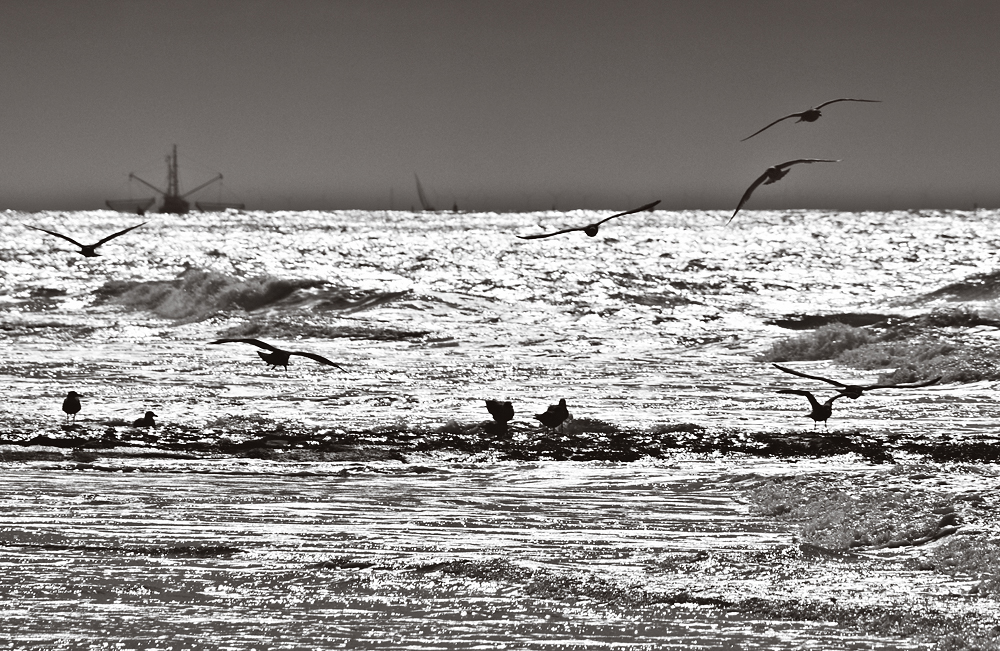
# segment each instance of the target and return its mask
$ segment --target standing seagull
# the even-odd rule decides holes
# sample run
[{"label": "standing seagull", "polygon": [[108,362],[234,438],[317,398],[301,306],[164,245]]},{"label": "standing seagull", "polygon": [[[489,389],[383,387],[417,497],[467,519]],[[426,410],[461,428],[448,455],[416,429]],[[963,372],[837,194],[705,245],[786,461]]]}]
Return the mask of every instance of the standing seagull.
[{"label": "standing seagull", "polygon": [[588,237],[594,237],[598,234],[599,226],[604,223],[614,218],[641,212],[646,211],[651,211],[661,200],[646,204],[638,208],[612,215],[594,223],[585,226],[569,228],[550,233],[546,233],[523,236],[516,236],[521,239],[537,239],[550,237],[561,234],[577,231],[583,231]]},{"label": "standing seagull", "polygon": [[550,405],[545,412],[533,416],[545,426],[549,428],[556,428],[570,417],[567,407],[565,399],[560,399],[558,405]]},{"label": "standing seagull", "polygon": [[789,118],[798,117],[797,122],[815,122],[821,115],[820,109],[832,103],[848,101],[851,102],[863,102],[880,103],[880,100],[875,100],[848,98],[841,98],[825,102],[817,106],[804,111],[790,114],[776,120],[741,141],[745,141],[755,136],[778,123]]},{"label": "standing seagull", "polygon": [[840,162],[840,160],[824,159],[797,159],[770,167],[748,187],[741,199],[736,209],[727,224],[731,222],[750,197],[754,190],[762,184],[772,184],[786,176],[793,165],[803,163],[828,162]]},{"label": "standing seagull", "polygon": [[132,427],[156,427],[154,418],[157,416],[153,411],[146,411],[144,416],[133,421]]},{"label": "standing seagull", "polygon": [[941,380],[941,376],[923,382],[917,383],[884,384],[860,385],[849,385],[836,380],[831,379],[820,376],[808,374],[785,367],[774,363],[773,366],[784,372],[801,377],[826,382],[837,387],[840,394],[853,400],[857,399],[866,391],[885,388],[919,388],[929,386],[936,384]]},{"label": "standing seagull", "polygon": [[508,422],[514,418],[514,410],[511,401],[500,401],[492,399],[485,400],[487,409],[495,421],[503,427],[506,428]]},{"label": "standing seagull", "polygon": [[28,227],[63,239],[81,248],[79,253],[85,257],[98,257],[101,255],[95,250],[105,243],[134,229],[144,225],[149,222],[144,222],[138,225],[130,227],[106,237],[94,244],[88,245],[84,245],[65,235],[52,231],[28,225]]},{"label": "standing seagull", "polygon": [[62,410],[66,413],[67,419],[71,416],[74,422],[76,415],[81,409],[81,405],[78,394],[74,391],[69,391],[62,405]]},{"label": "standing seagull", "polygon": [[258,355],[271,367],[283,366],[287,372],[290,355],[298,355],[312,359],[322,364],[336,367],[341,370],[345,370],[340,365],[326,358],[314,353],[295,351],[286,351],[256,339],[250,338],[226,338],[211,342],[211,344],[219,344],[236,342],[239,343],[247,343],[273,352],[269,353],[258,351]]},{"label": "standing seagull", "polygon": [[827,426],[827,420],[832,416],[832,407],[835,400],[844,396],[844,394],[837,394],[830,398],[822,404],[814,397],[812,393],[806,390],[790,389],[780,389],[776,393],[788,394],[792,394],[804,396],[808,399],[812,407],[812,411],[807,415],[814,420],[814,429],[816,422],[823,422],[825,427]]}]

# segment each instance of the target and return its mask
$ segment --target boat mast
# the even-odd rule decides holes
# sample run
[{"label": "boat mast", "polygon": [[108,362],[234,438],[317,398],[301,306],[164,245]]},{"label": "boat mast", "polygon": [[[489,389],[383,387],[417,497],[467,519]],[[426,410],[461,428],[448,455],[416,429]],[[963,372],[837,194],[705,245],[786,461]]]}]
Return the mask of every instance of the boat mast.
[{"label": "boat mast", "polygon": [[174,143],[171,154],[166,157],[168,176],[167,190],[163,191],[133,173],[129,173],[129,180],[134,179],[163,195],[163,201],[159,213],[187,214],[191,206],[185,197],[223,178],[221,173],[181,196],[179,189],[179,182],[177,148]]},{"label": "boat mast", "polygon": [[177,157],[177,147],[174,143],[172,150],[172,154],[167,156],[168,176],[168,186],[167,195],[173,197],[179,196],[178,168]]}]

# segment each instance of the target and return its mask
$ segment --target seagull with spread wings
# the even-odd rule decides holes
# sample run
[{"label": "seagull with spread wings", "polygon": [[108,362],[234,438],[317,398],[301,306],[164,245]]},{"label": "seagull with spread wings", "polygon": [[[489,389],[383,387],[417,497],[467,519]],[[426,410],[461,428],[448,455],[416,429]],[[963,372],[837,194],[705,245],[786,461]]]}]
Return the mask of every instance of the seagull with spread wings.
[{"label": "seagull with spread wings", "polygon": [[763,184],[772,184],[786,176],[793,165],[804,163],[829,162],[840,162],[840,160],[826,159],[797,159],[770,167],[747,188],[740,201],[736,209],[727,224],[733,220],[737,214],[747,201],[756,188]]},{"label": "seagull with spread wings", "polygon": [[260,358],[272,367],[283,366],[287,372],[290,355],[297,355],[309,358],[321,364],[333,366],[341,370],[345,370],[340,365],[326,358],[314,353],[297,351],[286,351],[265,342],[252,338],[226,338],[211,342],[211,344],[236,343],[247,343],[272,352],[268,353],[267,352],[257,351]]},{"label": "seagull with spread wings", "polygon": [[816,375],[809,374],[786,367],[780,365],[775,363],[773,366],[784,372],[800,377],[822,381],[835,386],[842,396],[855,400],[861,396],[864,392],[876,389],[895,388],[918,388],[930,386],[936,384],[941,380],[940,376],[927,381],[915,383],[882,384],[860,385],[849,385],[836,380]]},{"label": "seagull with spread wings", "polygon": [[28,225],[28,227],[63,239],[71,243],[80,248],[79,253],[85,257],[98,257],[101,255],[95,251],[97,248],[109,241],[143,225],[149,222],[144,222],[141,224],[130,227],[108,236],[93,244],[88,245],[82,244],[67,236],[56,232]]},{"label": "seagull with spread wings", "polygon": [[619,217],[646,211],[651,211],[661,200],[646,204],[638,208],[615,214],[594,223],[585,226],[569,228],[550,233],[544,233],[517,237],[521,239],[536,239],[545,238],[576,231],[583,231],[588,237],[593,237],[598,234],[599,226],[613,218]]},{"label": "seagull with spread wings", "polygon": [[825,102],[817,106],[804,111],[790,114],[776,120],[758,131],[740,141],[745,141],[753,137],[784,120],[795,117],[799,119],[795,122],[815,122],[821,115],[821,109],[826,106],[838,102],[865,102],[878,103],[882,101],[874,100],[850,98],[840,98]]},{"label": "seagull with spread wings", "polygon": [[827,426],[827,420],[831,417],[833,404],[835,400],[844,396],[844,394],[836,394],[823,403],[819,402],[810,391],[794,389],[779,389],[777,393],[798,395],[806,397],[809,401],[811,406],[811,411],[807,416],[814,420],[814,429],[817,422],[823,422],[825,427]]}]

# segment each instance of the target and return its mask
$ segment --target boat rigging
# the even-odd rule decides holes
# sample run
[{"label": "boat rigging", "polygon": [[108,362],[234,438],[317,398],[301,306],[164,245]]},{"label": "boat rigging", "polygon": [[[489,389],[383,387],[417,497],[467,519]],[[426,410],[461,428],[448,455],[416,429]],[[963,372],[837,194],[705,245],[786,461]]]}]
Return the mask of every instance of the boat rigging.
[{"label": "boat rigging", "polygon": [[[221,173],[182,195],[179,186],[177,150],[177,146],[173,145],[172,152],[166,159],[168,171],[167,180],[167,189],[163,190],[139,177],[134,173],[130,173],[128,178],[142,183],[162,196],[162,202],[159,213],[186,214],[190,209],[190,202],[185,198],[224,178]],[[142,198],[144,199],[107,200],[106,205],[112,209],[142,214],[155,203],[155,198]],[[196,202],[196,206],[203,211],[217,211],[231,208],[238,209],[243,209],[246,204],[233,202]]]}]

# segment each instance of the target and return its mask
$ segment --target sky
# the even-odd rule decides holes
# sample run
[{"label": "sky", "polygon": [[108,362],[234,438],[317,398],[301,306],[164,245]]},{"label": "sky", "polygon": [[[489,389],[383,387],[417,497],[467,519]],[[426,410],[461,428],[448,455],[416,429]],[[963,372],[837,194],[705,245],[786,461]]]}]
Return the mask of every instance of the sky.
[{"label": "sky", "polygon": [[[472,210],[625,209],[660,198],[665,209],[733,209],[745,189],[769,166],[796,158],[840,158],[838,165],[797,165],[782,182],[757,189],[745,209],[809,208],[851,210],[1000,207],[1000,2],[993,0],[67,0],[4,0],[0,5],[0,84],[4,90],[0,128],[0,210],[78,210],[103,208],[105,199],[149,196],[148,190],[127,178],[131,171],[161,188],[166,184],[165,156],[178,145],[182,193],[221,172],[224,180],[190,199],[237,201],[259,210],[419,208],[414,174],[436,207]],[[882,103],[837,103],[814,123],[784,121],[746,142],[740,140],[779,117],[840,97],[875,99]]]}]

